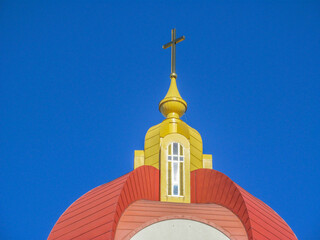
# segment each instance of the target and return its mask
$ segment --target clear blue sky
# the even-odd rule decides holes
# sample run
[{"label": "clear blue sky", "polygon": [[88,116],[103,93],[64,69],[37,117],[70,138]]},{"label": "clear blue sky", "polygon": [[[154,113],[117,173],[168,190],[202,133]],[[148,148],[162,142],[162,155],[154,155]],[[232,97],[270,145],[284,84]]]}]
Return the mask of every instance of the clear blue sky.
[{"label": "clear blue sky", "polygon": [[202,134],[205,153],[213,154],[214,168],[226,174],[241,186],[273,208],[291,227],[299,239],[315,239],[319,237],[320,167],[320,112],[320,4],[316,1],[261,1],[239,2],[163,1],[159,2],[127,1],[38,1],[1,1],[0,16],[0,163],[1,170],[0,239],[45,239],[58,218],[71,203],[92,188],[112,180],[132,170],[134,149],[143,149],[145,134],[148,128],[162,121],[163,117],[158,111],[158,103],[165,95],[169,85],[170,63],[170,50],[164,50],[160,47],[170,40],[170,28],[177,27],[177,36],[186,35],[186,40],[177,46],[178,87],[189,108],[183,120]]}]

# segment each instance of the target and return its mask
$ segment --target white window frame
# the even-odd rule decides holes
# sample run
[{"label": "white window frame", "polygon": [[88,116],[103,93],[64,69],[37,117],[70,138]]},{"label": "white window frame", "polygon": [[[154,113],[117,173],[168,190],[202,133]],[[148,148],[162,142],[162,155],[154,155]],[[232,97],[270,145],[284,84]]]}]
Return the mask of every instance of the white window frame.
[{"label": "white window frame", "polygon": [[[171,164],[171,195],[167,194],[170,196],[176,197],[180,197],[180,188],[181,190],[180,181],[181,177],[183,178],[182,182],[184,185],[184,176],[181,176],[180,169],[180,164],[182,161],[183,167],[183,171],[185,171],[185,150],[184,146],[180,143],[176,142],[172,142],[168,145],[167,152],[167,168],[169,172],[169,164]],[[177,154],[173,154],[173,148],[174,144],[177,144],[177,148],[178,148]],[[174,165],[177,165],[177,173],[176,178],[175,180],[174,173]],[[175,194],[174,187],[177,186],[177,194]],[[181,146],[183,150],[183,154],[181,154],[180,150],[180,146]],[[169,148],[171,148],[171,154],[169,154]],[[169,184],[168,180],[167,183]],[[173,160],[176,159],[178,160]]]}]

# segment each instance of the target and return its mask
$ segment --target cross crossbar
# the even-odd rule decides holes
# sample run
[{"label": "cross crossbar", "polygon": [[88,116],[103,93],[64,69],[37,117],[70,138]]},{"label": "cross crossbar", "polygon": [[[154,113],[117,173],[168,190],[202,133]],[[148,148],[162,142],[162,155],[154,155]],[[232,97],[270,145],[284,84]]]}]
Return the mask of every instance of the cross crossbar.
[{"label": "cross crossbar", "polygon": [[185,36],[183,36],[175,40],[175,42],[172,41],[164,45],[163,44],[163,49],[165,49],[171,46],[172,46],[173,43],[177,44],[178,43],[184,40],[185,40]]},{"label": "cross crossbar", "polygon": [[176,29],[172,29],[171,33],[171,42],[168,43],[162,46],[165,50],[166,49],[170,47],[171,47],[171,75],[176,75],[176,44],[184,40],[185,40],[185,36],[180,37],[176,39]]}]

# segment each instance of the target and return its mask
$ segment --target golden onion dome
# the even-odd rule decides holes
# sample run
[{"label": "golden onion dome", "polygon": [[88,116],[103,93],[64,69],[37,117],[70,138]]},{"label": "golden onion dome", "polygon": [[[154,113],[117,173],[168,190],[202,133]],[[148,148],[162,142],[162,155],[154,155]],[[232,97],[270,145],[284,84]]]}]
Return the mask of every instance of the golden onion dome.
[{"label": "golden onion dome", "polygon": [[180,118],[185,113],[187,109],[187,105],[186,101],[182,99],[178,90],[176,82],[177,75],[175,74],[171,74],[170,76],[171,80],[171,83],[168,91],[165,97],[159,104],[159,111],[167,118]]}]

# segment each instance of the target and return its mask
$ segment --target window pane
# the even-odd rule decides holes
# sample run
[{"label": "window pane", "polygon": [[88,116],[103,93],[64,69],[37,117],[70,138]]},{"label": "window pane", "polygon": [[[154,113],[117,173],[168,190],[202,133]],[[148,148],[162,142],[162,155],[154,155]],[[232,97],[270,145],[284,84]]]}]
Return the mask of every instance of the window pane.
[{"label": "window pane", "polygon": [[178,155],[178,143],[173,143],[173,153],[174,155]]},{"label": "window pane", "polygon": [[178,163],[174,162],[173,165],[173,182],[175,182],[175,183],[179,181],[178,178]]},{"label": "window pane", "polygon": [[183,170],[184,170],[183,168],[183,164],[184,163],[180,162],[180,194],[182,197],[184,189],[183,188],[184,186],[183,181],[184,177]]},{"label": "window pane", "polygon": [[183,155],[183,147],[184,146],[180,145],[180,155]]},{"label": "window pane", "polygon": [[168,176],[168,187],[167,191],[169,196],[183,196],[184,194],[184,149],[183,147],[180,143],[174,142],[170,144],[169,144],[167,149],[168,153],[167,159],[168,173],[167,178]]},{"label": "window pane", "polygon": [[172,195],[172,181],[171,177],[172,173],[171,175],[172,172],[171,163],[168,163],[168,195]]},{"label": "window pane", "polygon": [[174,185],[173,188],[173,195],[177,196],[178,194],[178,185]]}]

